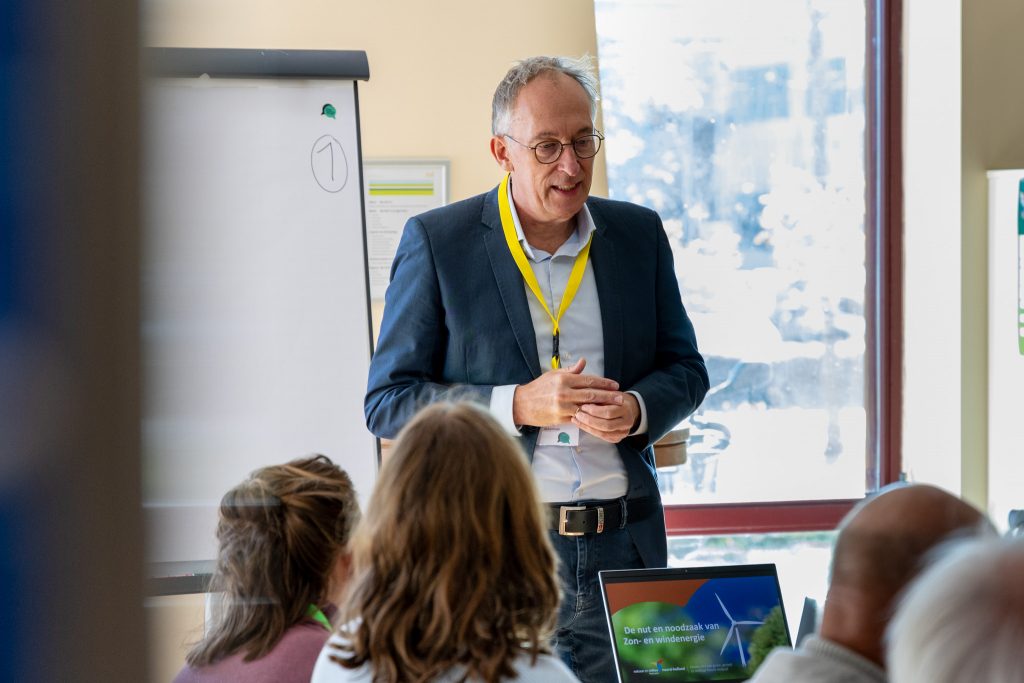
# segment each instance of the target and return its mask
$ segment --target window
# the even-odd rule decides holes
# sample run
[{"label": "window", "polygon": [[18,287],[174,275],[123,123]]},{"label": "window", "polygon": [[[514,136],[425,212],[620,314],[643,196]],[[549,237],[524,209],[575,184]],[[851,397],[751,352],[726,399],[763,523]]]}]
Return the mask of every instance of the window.
[{"label": "window", "polygon": [[669,539],[669,566],[713,566],[720,565],[773,563],[777,567],[790,634],[795,640],[804,599],[811,598],[820,606],[824,606],[827,590],[828,576],[836,534],[832,532],[798,532],[800,533],[744,534],[721,536],[677,536]]},{"label": "window", "polygon": [[732,78],[728,116],[731,123],[747,123],[778,118],[790,118],[788,100],[790,88],[789,65],[784,63],[770,65],[738,68],[732,72]]},{"label": "window", "polygon": [[702,407],[689,420],[688,462],[659,472],[671,533],[829,529],[857,498],[898,476],[898,412],[899,306],[898,238],[888,226],[898,210],[898,179],[898,102],[899,83],[889,26],[899,26],[898,4],[808,0],[595,0],[610,197],[647,205],[660,213],[673,248],[681,291],[707,362],[712,387]]}]

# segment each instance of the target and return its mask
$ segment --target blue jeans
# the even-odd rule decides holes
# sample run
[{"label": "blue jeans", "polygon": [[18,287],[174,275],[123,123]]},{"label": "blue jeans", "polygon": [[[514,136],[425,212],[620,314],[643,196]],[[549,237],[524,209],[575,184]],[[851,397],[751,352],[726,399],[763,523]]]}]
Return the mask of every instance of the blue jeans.
[{"label": "blue jeans", "polygon": [[640,568],[644,566],[627,530],[615,530],[573,537],[559,535],[557,531],[549,531],[550,537],[560,561],[559,574],[562,587],[562,598],[554,644],[556,652],[582,683],[616,683],[617,679],[607,623],[598,578],[598,570]]}]

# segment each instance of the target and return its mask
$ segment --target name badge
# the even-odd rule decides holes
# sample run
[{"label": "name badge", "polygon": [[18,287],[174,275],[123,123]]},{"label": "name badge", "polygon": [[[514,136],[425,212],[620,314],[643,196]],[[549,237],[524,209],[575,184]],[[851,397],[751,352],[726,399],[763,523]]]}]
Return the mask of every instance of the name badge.
[{"label": "name badge", "polygon": [[570,424],[565,424],[554,427],[542,428],[539,434],[538,445],[545,446],[554,446],[577,447],[579,444],[579,435],[580,431],[577,426]]}]

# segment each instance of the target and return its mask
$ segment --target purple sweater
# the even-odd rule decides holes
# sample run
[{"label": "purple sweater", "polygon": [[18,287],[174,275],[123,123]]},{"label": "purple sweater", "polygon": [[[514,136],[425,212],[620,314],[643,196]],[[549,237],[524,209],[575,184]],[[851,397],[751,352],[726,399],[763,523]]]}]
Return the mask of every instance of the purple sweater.
[{"label": "purple sweater", "polygon": [[[174,683],[309,683],[313,669],[320,651],[330,635],[323,625],[309,618],[306,618],[286,631],[275,647],[264,657],[248,662],[243,662],[243,654],[237,653],[207,666],[196,668],[186,665],[174,679]],[[330,619],[334,610],[325,610]]]}]

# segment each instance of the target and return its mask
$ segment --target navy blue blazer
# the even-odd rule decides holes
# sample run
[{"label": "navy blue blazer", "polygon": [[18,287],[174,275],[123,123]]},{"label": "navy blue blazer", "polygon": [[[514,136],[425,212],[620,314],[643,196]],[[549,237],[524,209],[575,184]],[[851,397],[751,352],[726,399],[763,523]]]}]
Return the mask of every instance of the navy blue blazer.
[{"label": "navy blue blazer", "polygon": [[[365,410],[368,429],[381,438],[393,438],[420,407],[437,400],[464,398],[488,404],[493,386],[528,383],[543,373],[523,281],[503,236],[495,190],[414,217],[406,224],[392,268],[382,325],[369,373]],[[628,498],[650,497],[656,501],[656,513],[628,527],[646,566],[664,566],[667,560],[665,529],[654,465],[653,443],[693,412],[702,402],[709,384],[704,362],[697,348],[693,327],[681,303],[670,246],[659,217],[651,210],[628,203],[592,197],[586,201],[596,226],[590,253],[603,323],[605,376],[618,382],[621,390],[635,390],[644,398],[649,430],[617,444],[629,479]],[[531,459],[540,429],[524,427],[520,439]]]}]

